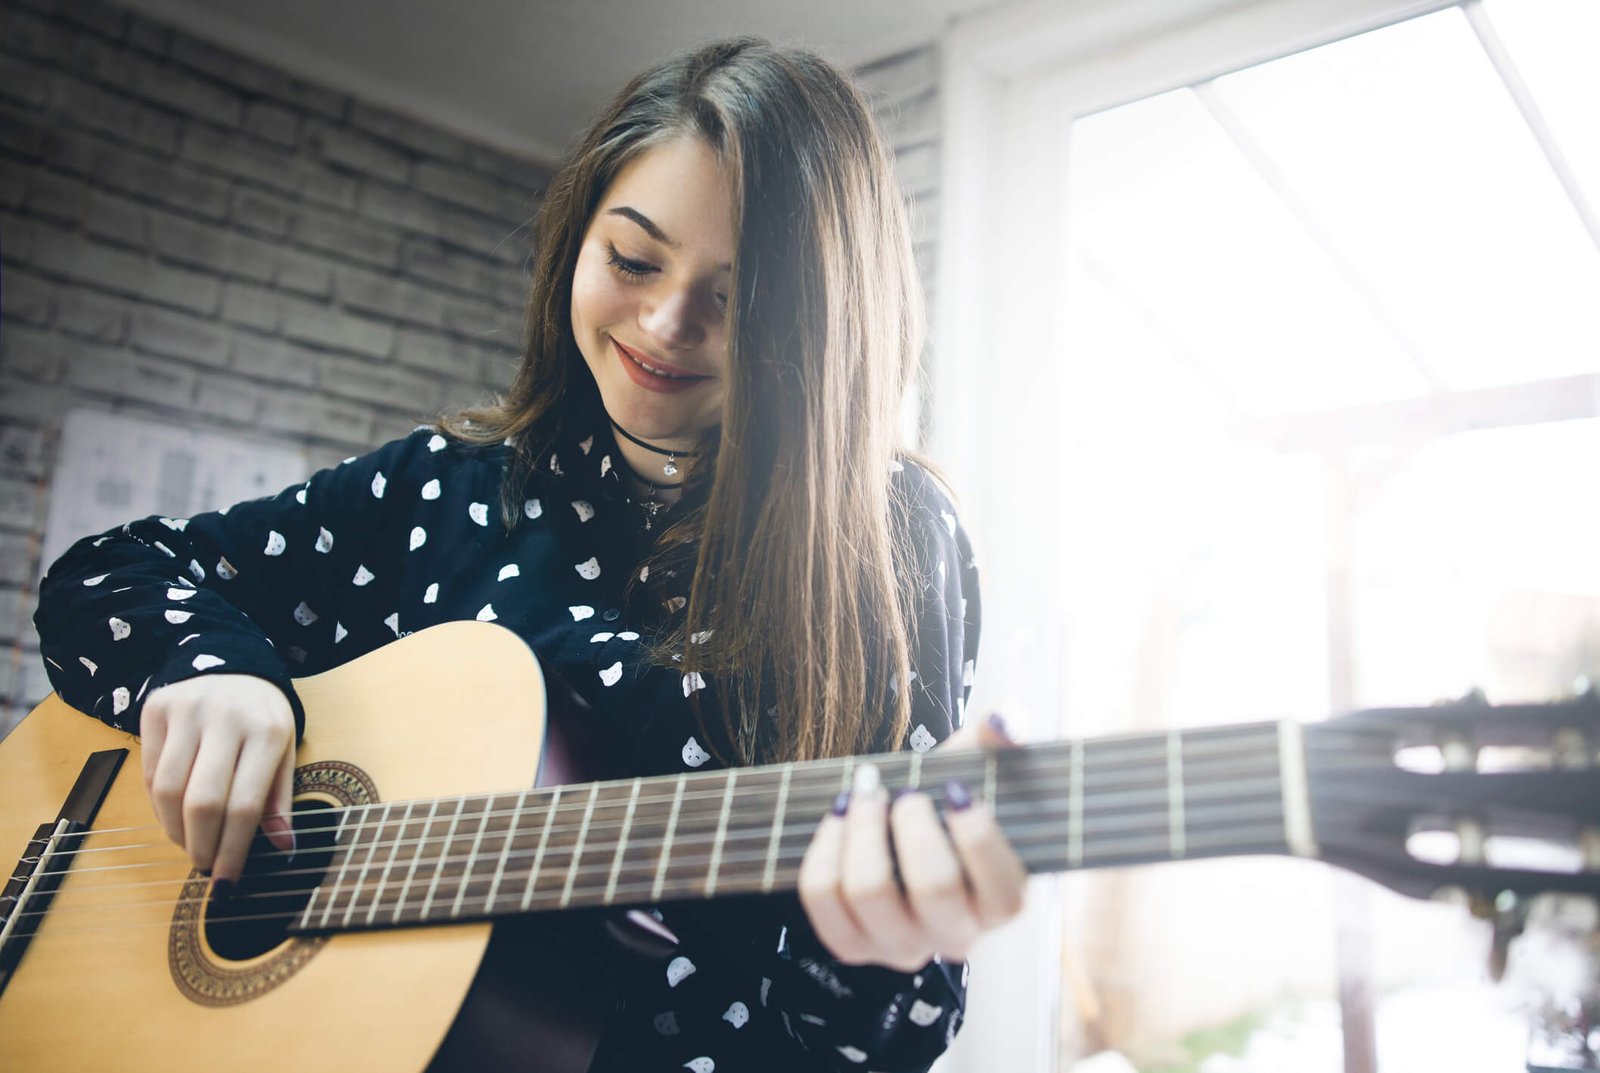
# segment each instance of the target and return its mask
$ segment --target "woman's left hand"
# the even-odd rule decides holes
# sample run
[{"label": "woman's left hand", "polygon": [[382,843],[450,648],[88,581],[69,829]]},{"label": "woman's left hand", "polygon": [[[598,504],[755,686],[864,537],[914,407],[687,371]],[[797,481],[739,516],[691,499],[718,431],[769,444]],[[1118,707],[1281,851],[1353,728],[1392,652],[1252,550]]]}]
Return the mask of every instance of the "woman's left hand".
[{"label": "woman's left hand", "polygon": [[[799,898],[819,939],[836,958],[846,964],[876,964],[903,972],[916,971],[936,956],[961,962],[979,937],[1021,912],[1027,873],[996,822],[989,802],[972,801],[967,807],[955,807],[960,791],[948,793],[944,822],[926,792],[906,792],[890,803],[873,764],[857,767],[857,778],[842,816],[837,810],[823,819],[802,861],[799,878]],[[1014,745],[992,719],[967,725],[938,747],[951,749],[1002,748]]]}]

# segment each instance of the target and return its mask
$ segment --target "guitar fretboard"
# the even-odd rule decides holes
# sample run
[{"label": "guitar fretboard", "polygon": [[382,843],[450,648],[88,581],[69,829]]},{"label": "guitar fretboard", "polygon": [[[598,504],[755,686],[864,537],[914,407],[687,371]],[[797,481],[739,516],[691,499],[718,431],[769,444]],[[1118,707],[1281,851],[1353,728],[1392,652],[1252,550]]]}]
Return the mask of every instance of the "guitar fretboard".
[{"label": "guitar fretboard", "polygon": [[1309,852],[1298,738],[1286,724],[1262,723],[1164,734],[1062,742],[988,752],[929,752],[782,764],[431,800],[391,802],[336,811],[339,827],[327,872],[297,924],[297,930],[334,931],[476,919],[571,907],[616,906],[792,890],[815,827],[865,759],[878,765],[888,788],[917,787],[945,808],[945,786],[956,779],[993,808],[1001,826],[1031,873],[1226,855]]}]

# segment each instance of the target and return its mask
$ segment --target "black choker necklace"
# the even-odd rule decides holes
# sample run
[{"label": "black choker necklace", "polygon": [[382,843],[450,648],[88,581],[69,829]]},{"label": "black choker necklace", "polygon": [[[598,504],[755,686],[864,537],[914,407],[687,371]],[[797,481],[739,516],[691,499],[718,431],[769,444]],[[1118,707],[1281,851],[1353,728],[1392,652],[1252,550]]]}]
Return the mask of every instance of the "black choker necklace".
[{"label": "black choker necklace", "polygon": [[[677,476],[679,469],[676,464],[676,456],[681,453],[687,458],[694,458],[698,452],[686,451],[678,451],[659,447],[637,438],[613,420],[611,422],[614,430],[632,444],[657,454],[667,456],[667,462],[663,464],[662,472],[664,476],[669,478]],[[647,481],[654,489],[654,483]]]}]

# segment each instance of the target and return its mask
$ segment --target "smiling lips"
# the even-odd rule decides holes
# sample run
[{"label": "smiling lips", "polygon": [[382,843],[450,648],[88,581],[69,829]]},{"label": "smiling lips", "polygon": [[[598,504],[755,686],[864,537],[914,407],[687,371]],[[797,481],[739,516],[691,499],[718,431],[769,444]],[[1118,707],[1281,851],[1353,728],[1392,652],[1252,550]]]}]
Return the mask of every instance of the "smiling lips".
[{"label": "smiling lips", "polygon": [[665,393],[683,391],[712,377],[696,374],[653,358],[649,358],[625,346],[613,338],[612,342],[617,351],[624,369],[633,381],[648,390]]}]

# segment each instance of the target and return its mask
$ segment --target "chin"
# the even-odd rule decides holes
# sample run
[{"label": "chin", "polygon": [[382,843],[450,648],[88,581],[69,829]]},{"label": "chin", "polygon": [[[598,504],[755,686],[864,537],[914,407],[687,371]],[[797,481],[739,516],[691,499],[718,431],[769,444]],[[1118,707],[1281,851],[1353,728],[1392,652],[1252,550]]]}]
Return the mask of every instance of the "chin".
[{"label": "chin", "polygon": [[693,431],[686,431],[683,416],[657,404],[650,398],[635,398],[635,394],[645,394],[631,385],[623,385],[618,393],[601,393],[602,403],[609,418],[635,436],[649,440],[680,439],[699,435]]}]

